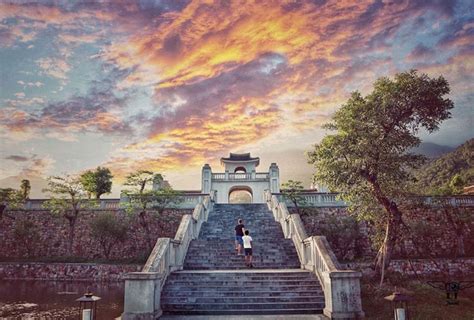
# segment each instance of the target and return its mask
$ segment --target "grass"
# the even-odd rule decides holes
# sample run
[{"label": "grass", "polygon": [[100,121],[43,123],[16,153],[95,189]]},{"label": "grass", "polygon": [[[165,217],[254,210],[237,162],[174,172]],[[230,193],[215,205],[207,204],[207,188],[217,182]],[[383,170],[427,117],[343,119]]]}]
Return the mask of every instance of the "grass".
[{"label": "grass", "polygon": [[[388,283],[381,287],[378,286],[378,281],[364,278],[361,285],[363,309],[366,315],[366,319],[393,319],[393,310],[390,302],[383,298],[397,290],[414,298],[408,304],[410,320],[474,320],[474,288],[463,290],[458,294],[459,305],[446,305],[446,292],[432,287],[426,283],[428,279],[424,280],[406,279],[401,278],[395,279],[390,279]],[[471,281],[474,277],[470,277]]]}]

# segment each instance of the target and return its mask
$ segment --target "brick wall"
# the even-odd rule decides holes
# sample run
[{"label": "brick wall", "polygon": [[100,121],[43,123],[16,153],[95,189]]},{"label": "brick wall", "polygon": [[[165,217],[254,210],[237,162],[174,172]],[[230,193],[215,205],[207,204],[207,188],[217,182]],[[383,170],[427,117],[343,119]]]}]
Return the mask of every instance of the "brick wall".
[{"label": "brick wall", "polygon": [[0,280],[64,280],[87,281],[122,281],[125,273],[141,271],[142,265],[124,265],[102,264],[83,264],[61,263],[0,263]]},{"label": "brick wall", "polygon": [[[403,208],[404,220],[411,230],[403,230],[400,236],[401,240],[395,249],[393,258],[453,258],[457,256],[456,249],[458,233],[448,219],[444,209],[437,207],[423,207],[412,209]],[[325,232],[332,219],[338,221],[350,218],[347,209],[342,207],[322,207],[320,208],[305,208],[302,220],[309,235],[325,235],[337,257],[341,261],[350,261],[356,259],[373,258],[377,252],[372,245],[371,237],[374,231],[364,222],[358,223],[358,236],[349,236],[348,241],[344,242],[344,236],[348,231],[341,227],[339,231],[331,236]],[[450,210],[463,210],[458,221],[465,221],[463,228],[465,252],[465,256],[474,258],[474,207],[464,207]],[[296,213],[296,209],[290,208],[291,213]]]},{"label": "brick wall", "polygon": [[[16,240],[14,236],[15,223],[20,221],[29,220],[33,222],[38,231],[39,239],[32,244],[33,257],[45,257],[49,258],[56,257],[73,256],[88,259],[99,259],[104,258],[100,245],[91,235],[90,221],[94,216],[105,213],[105,211],[94,211],[81,213],[76,225],[74,244],[72,253],[67,252],[68,226],[68,221],[64,218],[51,215],[48,211],[31,210],[23,212],[13,212],[14,220],[4,217],[0,222],[0,259],[4,261],[10,261],[20,257],[27,257],[27,252],[25,245]],[[146,260],[149,251],[143,229],[140,225],[137,217],[128,215],[121,210],[110,211],[120,219],[128,223],[128,235],[125,241],[117,244],[111,253],[110,259],[116,260],[133,259]],[[166,237],[173,238],[183,215],[193,213],[188,209],[180,209],[178,210],[166,210],[160,218],[149,214],[148,220],[153,238]]]}]

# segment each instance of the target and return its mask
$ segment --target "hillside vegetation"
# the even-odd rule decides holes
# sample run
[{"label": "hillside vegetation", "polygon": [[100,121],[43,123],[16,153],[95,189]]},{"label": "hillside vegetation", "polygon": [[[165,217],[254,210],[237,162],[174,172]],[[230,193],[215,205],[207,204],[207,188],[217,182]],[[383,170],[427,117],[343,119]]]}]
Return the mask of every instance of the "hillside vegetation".
[{"label": "hillside vegetation", "polygon": [[439,158],[431,161],[416,171],[415,176],[417,178],[416,189],[425,194],[441,195],[446,194],[461,193],[462,187],[467,186],[474,185],[474,138],[469,140],[451,152],[445,154]]}]

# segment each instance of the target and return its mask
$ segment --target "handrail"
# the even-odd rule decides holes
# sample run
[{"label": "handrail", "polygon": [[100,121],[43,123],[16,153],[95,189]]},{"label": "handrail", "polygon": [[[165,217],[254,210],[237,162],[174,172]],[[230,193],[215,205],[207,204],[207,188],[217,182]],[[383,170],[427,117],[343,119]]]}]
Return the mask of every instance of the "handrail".
[{"label": "handrail", "polygon": [[216,194],[212,193],[205,197],[201,202],[197,204],[192,214],[183,215],[174,239],[166,238],[158,238],[154,247],[141,272],[128,273],[125,277],[125,291],[124,312],[121,319],[142,319],[141,316],[148,316],[151,318],[157,318],[161,313],[159,301],[162,288],[168,275],[173,271],[182,269],[187,251],[191,240],[196,239],[199,235],[202,223],[206,221],[210,212],[213,208],[213,200]]},{"label": "handrail", "polygon": [[265,198],[268,207],[272,212],[276,221],[281,224],[285,238],[291,239],[295,246],[302,268],[314,272],[319,279],[324,292],[325,302],[324,314],[332,318],[357,318],[363,316],[360,293],[360,281],[361,273],[355,271],[342,269],[327,240],[324,236],[308,236],[299,214],[290,214],[285,203],[279,201],[278,196],[267,190],[265,192]]}]

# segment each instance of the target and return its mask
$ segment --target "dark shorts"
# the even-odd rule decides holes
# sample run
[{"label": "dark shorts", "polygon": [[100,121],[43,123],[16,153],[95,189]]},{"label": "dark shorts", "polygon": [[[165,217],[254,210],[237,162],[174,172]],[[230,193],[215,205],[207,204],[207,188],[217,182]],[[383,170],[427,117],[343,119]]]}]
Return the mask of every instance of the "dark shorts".
[{"label": "dark shorts", "polygon": [[235,236],[235,240],[240,244],[243,245],[243,241],[242,236]]},{"label": "dark shorts", "polygon": [[252,256],[252,248],[246,248],[244,250],[245,252],[245,256]]}]

